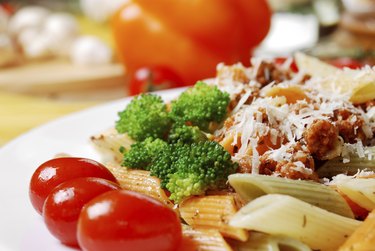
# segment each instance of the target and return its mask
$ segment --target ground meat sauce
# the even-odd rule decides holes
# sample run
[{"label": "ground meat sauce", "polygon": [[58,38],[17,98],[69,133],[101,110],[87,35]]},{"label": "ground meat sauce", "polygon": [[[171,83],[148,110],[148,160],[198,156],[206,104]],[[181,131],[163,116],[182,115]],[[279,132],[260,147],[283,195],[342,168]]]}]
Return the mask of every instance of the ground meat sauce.
[{"label": "ground meat sauce", "polygon": [[291,78],[291,70],[282,70],[281,67],[272,62],[261,61],[258,67],[256,74],[256,78],[255,78],[257,82],[264,86],[272,82],[278,83],[282,82],[286,80],[290,80]]},{"label": "ground meat sauce", "polygon": [[355,114],[347,109],[339,109],[334,111],[334,117],[333,119],[339,131],[340,136],[344,139],[344,142],[349,143],[355,143],[359,139],[363,141],[365,140],[365,135],[362,129],[362,127],[364,124],[364,120],[361,115],[357,114]]},{"label": "ground meat sauce", "polygon": [[[263,60],[252,63],[252,67],[247,68],[240,65],[219,67],[218,74],[215,83],[219,89],[230,93],[231,100],[228,117],[221,128],[214,132],[214,140],[223,145],[232,156],[233,161],[237,162],[239,166],[237,171],[241,173],[254,173],[266,175],[274,175],[294,179],[301,179],[318,181],[318,177],[315,171],[315,166],[323,161],[339,156],[345,144],[356,144],[359,140],[365,145],[373,139],[372,132],[375,132],[375,126],[369,124],[370,119],[365,117],[368,110],[375,105],[375,100],[355,106],[347,98],[320,91],[309,76],[297,73],[276,64],[271,60]],[[282,92],[279,96],[276,87],[282,90],[286,90],[292,85],[298,85],[304,95],[300,95],[295,102],[288,102]],[[274,92],[267,91],[274,87]],[[273,92],[272,96],[266,95]]]},{"label": "ground meat sauce", "polygon": [[333,123],[326,120],[319,119],[314,121],[305,131],[303,137],[306,143],[308,149],[310,153],[318,159],[325,159],[328,153],[333,150],[337,141],[339,133],[338,129]]},{"label": "ground meat sauce", "polygon": [[[283,161],[276,161],[267,154],[262,155],[260,159],[261,165],[260,163],[259,172],[260,174],[271,175],[275,175],[288,178],[295,179],[314,180],[318,180],[316,173],[314,173],[315,168],[314,160],[310,153],[302,148],[302,145],[299,143],[292,147],[287,150],[292,156],[290,161],[281,160]],[[306,169],[310,169],[305,172],[298,171],[299,168],[297,163],[302,163]]]}]

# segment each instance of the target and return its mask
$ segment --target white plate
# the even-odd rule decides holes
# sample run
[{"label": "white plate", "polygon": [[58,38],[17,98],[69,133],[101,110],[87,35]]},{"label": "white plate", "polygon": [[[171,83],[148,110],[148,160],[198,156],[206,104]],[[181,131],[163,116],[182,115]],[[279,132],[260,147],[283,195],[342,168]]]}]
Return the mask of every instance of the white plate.
[{"label": "white plate", "polygon": [[[50,235],[45,226],[41,217],[34,211],[29,200],[28,193],[28,189],[30,178],[37,167],[42,163],[53,157],[59,153],[66,153],[75,156],[91,158],[100,161],[100,158],[91,145],[89,141],[90,136],[99,133],[108,128],[113,127],[117,117],[117,112],[123,109],[131,98],[113,102],[70,115],[57,120],[35,129],[21,136],[0,149],[0,247],[0,251],[11,250],[39,251],[44,250],[55,251],[76,250],[62,245],[55,238]],[[167,101],[175,97],[180,93],[182,89],[174,89],[158,93]]]}]

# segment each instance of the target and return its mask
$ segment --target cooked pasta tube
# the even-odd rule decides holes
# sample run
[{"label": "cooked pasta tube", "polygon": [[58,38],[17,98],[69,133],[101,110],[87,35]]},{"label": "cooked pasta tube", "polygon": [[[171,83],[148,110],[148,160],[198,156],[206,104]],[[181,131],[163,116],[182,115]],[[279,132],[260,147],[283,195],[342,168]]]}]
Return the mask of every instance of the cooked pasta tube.
[{"label": "cooked pasta tube", "polygon": [[300,251],[311,251],[311,248],[302,242],[295,239],[283,236],[272,236],[267,234],[256,232],[251,232],[249,239],[245,242],[237,242],[233,245],[235,245],[237,251],[283,251],[287,250]]},{"label": "cooked pasta tube", "polygon": [[360,158],[358,155],[350,154],[349,156],[350,158],[347,163],[344,163],[342,157],[332,159],[328,161],[317,170],[317,173],[321,178],[326,177],[330,178],[331,177],[344,173],[348,175],[353,175],[362,170],[375,171],[375,147],[364,147],[364,154],[368,155]]},{"label": "cooked pasta tube", "polygon": [[370,211],[375,209],[375,178],[354,178],[346,181],[338,182],[336,186],[339,191],[347,196],[354,202],[360,206]]},{"label": "cooked pasta tube", "polygon": [[296,52],[295,57],[296,63],[299,69],[301,69],[307,74],[311,76],[318,77],[327,77],[336,74],[339,70],[339,69],[314,57],[306,55],[306,54],[300,52]]},{"label": "cooked pasta tube", "polygon": [[129,170],[124,167],[118,166],[106,166],[113,174],[116,178],[120,184],[120,186],[124,189],[141,193],[147,195],[156,199],[166,204],[171,207],[174,207],[174,205],[169,199],[165,192],[160,186],[160,180],[156,177],[150,176],[150,173],[148,171],[140,170]]},{"label": "cooked pasta tube", "polygon": [[124,147],[126,149],[130,149],[130,146],[135,142],[126,134],[120,134],[113,128],[101,134],[90,137],[92,142],[103,158],[103,162],[116,163],[122,163],[123,155],[120,151],[120,147]]},{"label": "cooked pasta tube", "polygon": [[270,88],[265,90],[264,96],[269,97],[280,97],[282,96],[286,98],[286,103],[290,104],[294,104],[295,103],[299,100],[309,100],[308,96],[306,95],[304,90],[298,85],[292,85],[290,86],[274,86]]},{"label": "cooked pasta tube", "polygon": [[311,76],[320,78],[319,81],[320,88],[328,91],[337,90],[341,93],[349,93],[351,102],[359,104],[375,99],[375,71],[372,67],[367,67],[357,70],[346,68],[341,70],[317,59],[298,52],[295,57],[298,68],[303,70]]},{"label": "cooked pasta tube", "polygon": [[[232,249],[224,239],[218,230],[215,229],[193,228],[189,226],[183,225],[183,236],[188,239],[191,243],[187,243],[186,245],[193,246],[192,249],[187,250],[208,251],[232,251]],[[183,240],[185,246],[186,240]]]},{"label": "cooked pasta tube", "polygon": [[182,202],[179,208],[180,214],[186,223],[193,227],[208,228],[217,229],[223,236],[242,241],[246,241],[248,237],[248,231],[241,228],[239,228],[227,225],[230,219],[238,210],[233,195],[211,195],[209,196],[192,197]]},{"label": "cooked pasta tube", "polygon": [[231,226],[258,231],[273,235],[282,235],[297,239],[309,245],[313,249],[324,250],[336,250],[355,230],[362,222],[335,214],[302,201],[293,197],[285,195],[270,194],[258,198],[252,201],[238,211],[236,215],[232,217],[229,223]]},{"label": "cooked pasta tube", "polygon": [[233,144],[232,144],[234,140],[234,134],[229,134],[225,136],[222,141],[219,142],[224,148],[227,152],[228,151],[232,156],[234,153],[234,149],[235,145]]},{"label": "cooked pasta tube", "polygon": [[260,196],[267,194],[282,194],[289,195],[311,204],[343,216],[354,218],[352,211],[341,195],[330,187],[322,184],[310,181],[288,179],[280,177],[262,175],[242,174],[234,174],[229,176],[229,183],[236,191],[244,201],[248,202]]},{"label": "cooked pasta tube", "polygon": [[340,248],[339,251],[369,251],[374,250],[375,246],[375,211],[372,211],[368,216],[361,226],[356,229],[356,230],[349,238]]}]

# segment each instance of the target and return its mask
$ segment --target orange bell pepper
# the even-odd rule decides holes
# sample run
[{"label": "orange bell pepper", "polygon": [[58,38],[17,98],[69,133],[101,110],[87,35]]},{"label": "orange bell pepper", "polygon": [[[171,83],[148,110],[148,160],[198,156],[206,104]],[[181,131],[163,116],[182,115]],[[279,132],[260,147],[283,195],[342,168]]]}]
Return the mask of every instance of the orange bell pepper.
[{"label": "orange bell pepper", "polygon": [[131,74],[138,68],[146,66],[163,66],[168,67],[174,71],[189,85],[201,79],[214,76],[217,64],[221,62],[229,64],[241,62],[248,66],[251,50],[263,40],[269,30],[271,13],[266,0],[156,0],[130,0],[114,15],[112,25],[119,55]]}]

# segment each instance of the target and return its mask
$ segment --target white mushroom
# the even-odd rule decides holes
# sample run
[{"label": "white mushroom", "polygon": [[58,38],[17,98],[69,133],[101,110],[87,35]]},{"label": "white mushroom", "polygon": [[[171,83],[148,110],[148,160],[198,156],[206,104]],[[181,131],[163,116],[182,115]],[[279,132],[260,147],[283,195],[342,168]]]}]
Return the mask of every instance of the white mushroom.
[{"label": "white mushroom", "polygon": [[11,34],[16,36],[23,30],[29,28],[38,28],[42,27],[45,20],[50,13],[51,12],[47,9],[42,7],[36,6],[30,6],[22,8],[18,11],[10,18],[8,28]]},{"label": "white mushroom", "polygon": [[43,27],[43,35],[48,36],[50,41],[50,46],[49,44],[50,49],[55,55],[62,56],[69,56],[69,49],[74,39],[78,36],[79,32],[79,27],[77,22],[75,18],[71,14],[65,13],[56,13],[47,17],[46,21]]},{"label": "white mushroom", "polygon": [[82,36],[74,42],[70,52],[70,58],[73,63],[79,65],[94,65],[107,64],[112,61],[112,52],[111,48],[107,46],[107,45],[97,38],[92,36]]},{"label": "white mushroom", "polygon": [[33,59],[41,59],[53,56],[69,56],[69,51],[72,43],[79,33],[79,27],[75,19],[71,14],[65,13],[57,13],[51,14],[47,9],[36,7],[28,7],[18,11],[11,20],[9,25],[12,32],[15,36],[23,51],[26,58]]},{"label": "white mushroom", "polygon": [[28,59],[41,59],[48,58],[54,56],[54,55],[50,47],[51,43],[51,38],[50,36],[42,35],[38,35],[31,40],[26,44],[23,47],[23,51],[25,55]]}]

